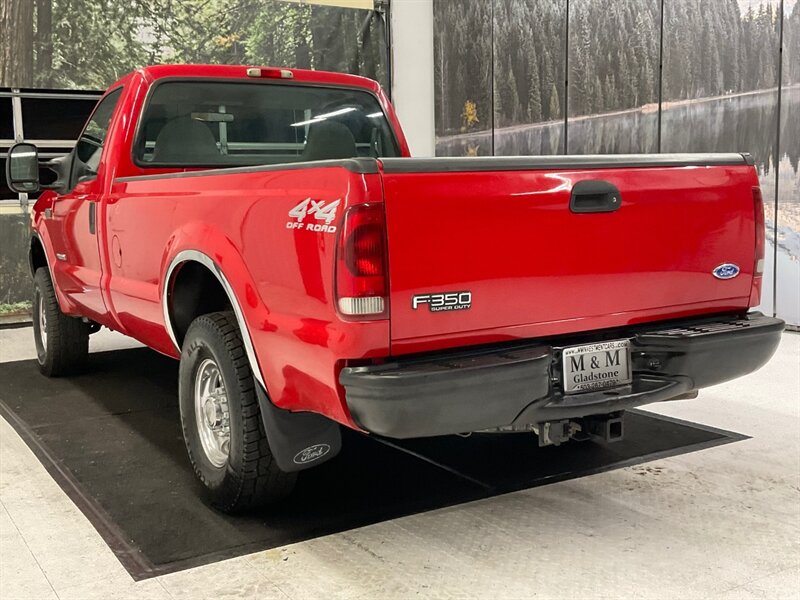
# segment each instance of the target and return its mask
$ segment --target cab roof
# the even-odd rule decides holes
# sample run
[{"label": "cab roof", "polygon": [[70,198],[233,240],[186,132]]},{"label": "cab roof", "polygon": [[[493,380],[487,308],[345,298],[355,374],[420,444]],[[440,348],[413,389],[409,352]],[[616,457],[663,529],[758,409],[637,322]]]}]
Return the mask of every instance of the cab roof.
[{"label": "cab roof", "polygon": [[[364,77],[349,74],[301,69],[286,69],[278,67],[235,65],[170,64],[149,66],[138,69],[135,73],[140,74],[149,85],[159,79],[184,77],[188,78],[233,79],[252,81],[258,80],[291,82],[292,81],[340,86],[356,87],[375,92],[380,91],[380,85],[374,80]],[[110,87],[115,87],[126,82],[133,74],[131,73],[123,77]],[[253,74],[260,70],[260,75]]]}]

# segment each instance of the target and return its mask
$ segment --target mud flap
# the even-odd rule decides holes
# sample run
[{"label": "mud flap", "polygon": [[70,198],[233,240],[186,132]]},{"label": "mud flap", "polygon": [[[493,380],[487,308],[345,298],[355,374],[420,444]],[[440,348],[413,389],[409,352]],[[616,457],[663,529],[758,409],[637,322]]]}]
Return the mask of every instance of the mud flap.
[{"label": "mud flap", "polygon": [[313,413],[294,413],[274,406],[261,386],[257,384],[256,389],[262,418],[270,449],[280,469],[286,472],[300,471],[317,466],[336,456],[341,448],[341,436],[339,424],[321,415]]}]

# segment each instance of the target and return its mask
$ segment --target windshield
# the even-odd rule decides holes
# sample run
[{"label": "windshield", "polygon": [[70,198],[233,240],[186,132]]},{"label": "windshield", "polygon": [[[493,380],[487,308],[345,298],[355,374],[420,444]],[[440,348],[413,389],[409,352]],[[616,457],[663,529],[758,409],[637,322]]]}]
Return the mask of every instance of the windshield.
[{"label": "windshield", "polygon": [[368,92],[346,89],[280,84],[176,81],[158,84],[151,96],[143,115],[135,148],[135,159],[141,166],[178,167],[207,166],[239,166],[360,157],[398,157],[398,148],[387,120],[376,98]]}]

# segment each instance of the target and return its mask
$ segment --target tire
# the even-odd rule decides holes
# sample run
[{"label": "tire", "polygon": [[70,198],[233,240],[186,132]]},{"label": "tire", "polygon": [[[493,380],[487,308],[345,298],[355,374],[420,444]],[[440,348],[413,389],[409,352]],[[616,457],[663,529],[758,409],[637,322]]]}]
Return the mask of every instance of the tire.
[{"label": "tire", "polygon": [[296,481],[296,473],[287,473],[280,470],[270,450],[259,409],[254,380],[241,335],[232,312],[218,312],[197,317],[190,326],[184,341],[179,370],[179,394],[182,429],[190,461],[197,476],[204,486],[207,498],[211,505],[226,513],[240,513],[271,505],[288,496]]},{"label": "tire", "polygon": [[36,270],[34,277],[33,312],[33,332],[40,372],[49,377],[63,376],[77,373],[84,369],[87,361],[90,327],[80,319],[65,315],[60,309],[48,269],[43,267]]}]

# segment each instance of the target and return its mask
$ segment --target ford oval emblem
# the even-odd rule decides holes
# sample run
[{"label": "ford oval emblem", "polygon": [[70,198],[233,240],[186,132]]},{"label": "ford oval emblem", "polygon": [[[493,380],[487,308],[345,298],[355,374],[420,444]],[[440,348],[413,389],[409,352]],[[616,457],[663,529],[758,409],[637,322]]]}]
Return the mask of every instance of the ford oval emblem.
[{"label": "ford oval emblem", "polygon": [[719,279],[724,280],[735,278],[740,273],[740,269],[737,265],[729,263],[725,263],[718,266],[712,272],[715,277]]},{"label": "ford oval emblem", "polygon": [[304,464],[318,460],[330,453],[331,447],[327,444],[322,443],[313,445],[302,450],[295,455],[292,461],[297,464]]}]

